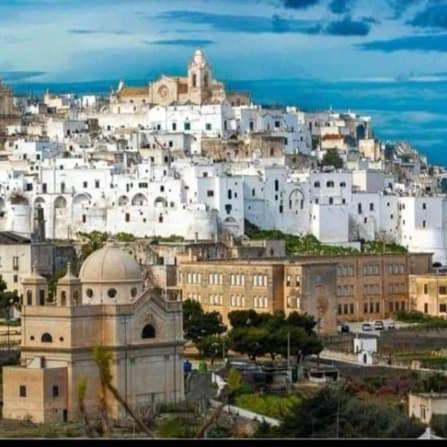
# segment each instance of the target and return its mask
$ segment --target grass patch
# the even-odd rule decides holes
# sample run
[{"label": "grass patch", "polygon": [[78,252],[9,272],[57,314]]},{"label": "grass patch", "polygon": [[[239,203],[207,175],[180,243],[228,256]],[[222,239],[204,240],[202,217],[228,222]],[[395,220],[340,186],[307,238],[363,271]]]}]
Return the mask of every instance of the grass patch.
[{"label": "grass patch", "polygon": [[431,316],[418,311],[401,311],[397,313],[396,318],[399,321],[407,323],[418,324],[415,328],[420,329],[429,329],[431,328],[436,329],[447,328],[447,320],[443,318]]},{"label": "grass patch", "polygon": [[244,394],[235,398],[235,405],[244,409],[260,414],[274,418],[282,418],[288,414],[293,407],[295,405],[301,402],[301,398],[295,394],[288,396],[260,395],[253,394]]}]

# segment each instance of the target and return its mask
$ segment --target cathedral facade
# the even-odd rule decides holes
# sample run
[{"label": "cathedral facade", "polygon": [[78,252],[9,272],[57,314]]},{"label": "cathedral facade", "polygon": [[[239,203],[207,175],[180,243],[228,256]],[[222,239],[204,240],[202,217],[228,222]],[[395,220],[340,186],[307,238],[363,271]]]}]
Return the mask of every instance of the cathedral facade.
[{"label": "cathedral facade", "polygon": [[146,87],[130,87],[126,86],[121,82],[117,90],[112,96],[112,103],[119,104],[135,104],[135,108],[142,105],[148,105],[153,106],[157,105],[166,106],[173,104],[192,104],[196,105],[211,104],[220,104],[226,100],[234,105],[246,105],[250,104],[250,100],[249,95],[242,93],[227,93],[223,83],[214,79],[211,67],[206,58],[202,50],[197,49],[189,65],[186,77],[172,77],[163,75],[157,80],[151,83]]},{"label": "cathedral facade", "polygon": [[[110,243],[87,258],[81,268],[79,278],[74,275],[68,265],[66,276],[58,281],[55,303],[48,303],[48,283],[35,270],[23,280],[21,365],[3,368],[3,419],[28,419],[40,423],[74,420],[80,418],[78,392],[81,381],[85,380],[87,385],[84,405],[90,417],[99,415],[99,393],[101,388],[98,368],[93,357],[93,348],[99,344],[112,354],[111,371],[113,384],[132,409],[141,414],[151,409],[156,402],[178,402],[184,399],[183,370],[183,335],[181,302],[167,301],[150,295],[138,264],[128,253]],[[125,416],[123,409],[111,394],[107,398],[110,418],[118,420]]]}]

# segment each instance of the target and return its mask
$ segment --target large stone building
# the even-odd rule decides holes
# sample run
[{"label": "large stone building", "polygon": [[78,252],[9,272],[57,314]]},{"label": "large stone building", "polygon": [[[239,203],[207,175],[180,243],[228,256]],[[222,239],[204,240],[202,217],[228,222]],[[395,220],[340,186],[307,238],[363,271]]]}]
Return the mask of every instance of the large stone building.
[{"label": "large stone building", "polygon": [[201,262],[184,262],[179,267],[178,283],[181,290],[183,300],[189,299],[198,300],[207,311],[219,311],[228,324],[228,313],[232,311],[251,308],[261,312],[283,311],[287,314],[295,311],[313,315],[319,323],[318,329],[323,333],[334,333],[338,322],[382,319],[389,317],[398,311],[409,310],[408,275],[416,272],[422,274],[431,271],[431,254],[415,254],[357,255],[328,257],[324,256],[305,256],[293,258],[270,260],[263,259],[243,260],[220,260]]},{"label": "large stone building", "polygon": [[[167,302],[160,298],[151,296],[138,264],[129,254],[108,243],[104,248],[93,253],[82,265],[79,278],[73,275],[69,265],[67,274],[57,284],[57,302],[51,306],[47,301],[48,288],[46,280],[35,271],[22,282],[25,291],[22,316],[21,366],[6,367],[3,371],[3,417],[10,419],[30,418],[35,422],[60,421],[76,419],[78,415],[78,386],[81,379],[87,378],[87,389],[85,404],[88,412],[94,415],[99,406],[98,395],[100,389],[98,369],[92,356],[93,347],[100,344],[112,354],[111,370],[114,385],[135,411],[143,411],[162,401],[180,401],[184,397],[182,360],[183,346],[182,311],[180,302]],[[111,395],[107,398],[112,419],[120,419],[124,414],[118,402]]]},{"label": "large stone building", "polygon": [[412,309],[419,311],[432,316],[447,318],[447,275],[443,274],[431,273],[433,274],[417,275],[411,275],[409,279],[410,300]]},{"label": "large stone building", "polygon": [[146,87],[133,87],[125,86],[122,81],[117,90],[112,97],[112,102],[124,104],[135,104],[135,110],[142,105],[161,105],[166,106],[174,103],[181,104],[194,104],[198,105],[209,104],[219,104],[226,100],[235,105],[247,105],[251,102],[247,94],[239,93],[227,94],[223,83],[215,80],[213,76],[211,67],[201,49],[195,51],[193,58],[188,67],[188,72],[186,77],[175,77],[162,75],[158,80],[152,82]]}]

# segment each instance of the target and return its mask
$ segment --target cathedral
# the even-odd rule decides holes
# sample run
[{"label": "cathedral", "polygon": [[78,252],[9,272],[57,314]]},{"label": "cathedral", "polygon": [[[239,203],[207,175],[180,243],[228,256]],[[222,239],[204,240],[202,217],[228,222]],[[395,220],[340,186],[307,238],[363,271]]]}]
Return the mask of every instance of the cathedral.
[{"label": "cathedral", "polygon": [[[84,403],[90,417],[99,415],[99,371],[92,354],[93,348],[99,344],[112,354],[111,369],[113,384],[134,411],[141,413],[151,409],[156,402],[177,402],[184,399],[183,371],[183,335],[181,302],[164,300],[150,293],[139,265],[133,257],[110,242],[105,247],[94,252],[83,262],[78,279],[68,264],[66,275],[57,283],[56,300],[48,302],[48,283],[35,269],[22,281],[23,287],[21,365],[3,368],[3,419],[29,419],[36,423],[61,422],[79,419],[78,391],[81,380],[86,380],[87,388]],[[111,419],[118,420],[125,416],[123,409],[111,394],[107,399]]]},{"label": "cathedral", "polygon": [[250,104],[250,98],[248,94],[242,93],[227,93],[222,82],[215,80],[210,66],[202,50],[197,49],[188,67],[187,77],[172,77],[163,75],[157,80],[144,87],[130,87],[121,82],[117,91],[112,94],[112,102],[120,104],[134,104],[140,106],[144,104],[151,106],[161,105],[163,106],[189,104],[197,105],[212,104],[220,104],[226,100],[234,106],[246,105]]}]

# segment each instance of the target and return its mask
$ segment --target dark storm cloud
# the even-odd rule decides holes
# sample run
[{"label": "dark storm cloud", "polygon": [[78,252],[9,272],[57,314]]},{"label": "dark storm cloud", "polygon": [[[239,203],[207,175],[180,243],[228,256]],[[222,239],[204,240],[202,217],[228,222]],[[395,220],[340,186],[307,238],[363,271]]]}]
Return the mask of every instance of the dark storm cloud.
[{"label": "dark storm cloud", "polygon": [[411,36],[402,37],[388,40],[374,41],[361,44],[356,46],[362,49],[370,51],[381,51],[387,53],[399,51],[424,51],[447,52],[447,34],[441,35],[433,35]]},{"label": "dark storm cloud", "polygon": [[354,6],[355,0],[332,0],[329,4],[329,8],[333,13],[338,14],[344,14],[350,12],[353,6]]},{"label": "dark storm cloud", "polygon": [[192,11],[169,11],[156,16],[157,19],[165,21],[176,21],[196,25],[206,25],[212,27],[215,31],[226,32],[261,33],[294,33],[312,35],[320,34],[340,36],[363,36],[369,33],[371,27],[370,18],[358,20],[354,20],[348,15],[342,20],[325,23],[309,20],[303,20],[284,18],[278,15],[270,17],[229,15],[223,14],[215,14]]},{"label": "dark storm cloud", "polygon": [[424,28],[434,28],[447,29],[447,2],[439,0],[435,2],[432,1],[427,7],[427,8],[420,12],[410,21],[408,23],[414,26]]},{"label": "dark storm cloud", "polygon": [[350,16],[345,16],[342,20],[329,23],[326,29],[326,34],[340,36],[364,36],[369,34],[371,27],[369,21],[363,20],[353,20]]}]

